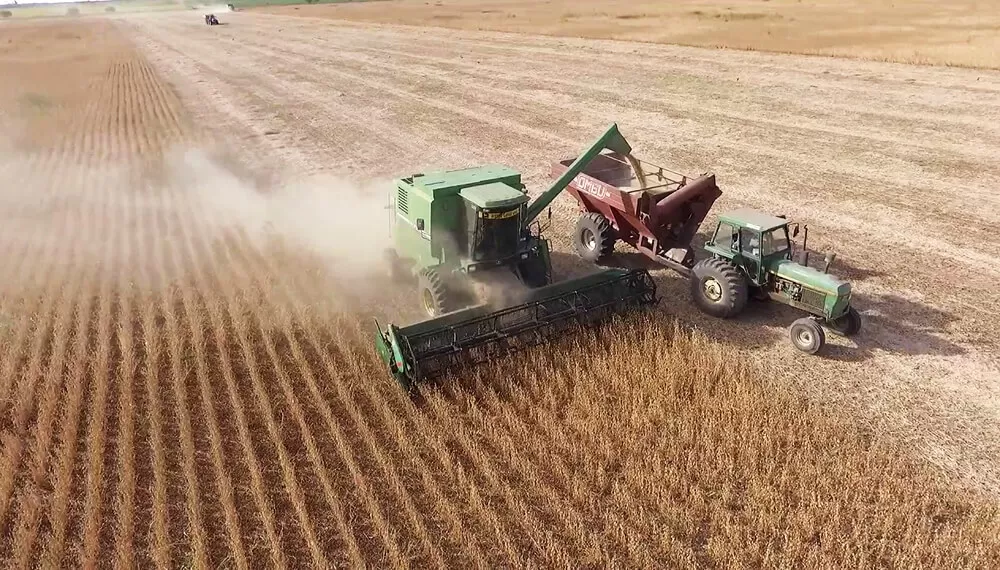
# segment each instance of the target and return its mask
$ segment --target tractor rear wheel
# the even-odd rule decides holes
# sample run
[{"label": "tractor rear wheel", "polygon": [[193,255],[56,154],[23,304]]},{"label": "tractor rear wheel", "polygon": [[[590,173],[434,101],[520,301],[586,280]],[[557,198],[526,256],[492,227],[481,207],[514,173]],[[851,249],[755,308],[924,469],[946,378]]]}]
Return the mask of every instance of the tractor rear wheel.
[{"label": "tractor rear wheel", "polygon": [[860,330],[862,325],[860,315],[855,308],[849,307],[848,312],[836,319],[827,322],[827,325],[837,334],[847,337],[857,334]]},{"label": "tractor rear wheel", "polygon": [[720,318],[728,318],[736,315],[742,311],[746,305],[748,297],[748,284],[743,274],[727,261],[719,258],[710,258],[700,262],[693,267],[691,279],[691,292],[698,307],[705,313]]},{"label": "tractor rear wheel", "polygon": [[823,329],[818,322],[811,318],[806,317],[795,320],[790,328],[790,338],[796,349],[809,354],[815,354],[822,348],[825,343],[825,334]]},{"label": "tractor rear wheel", "polygon": [[616,238],[614,229],[608,219],[600,213],[590,212],[581,215],[576,225],[573,236],[574,245],[577,252],[580,257],[593,263],[597,263],[604,260],[613,253]]},{"label": "tractor rear wheel", "polygon": [[451,310],[452,301],[446,286],[438,272],[435,268],[427,268],[420,271],[418,279],[418,287],[419,299],[421,306],[430,317],[436,317]]}]

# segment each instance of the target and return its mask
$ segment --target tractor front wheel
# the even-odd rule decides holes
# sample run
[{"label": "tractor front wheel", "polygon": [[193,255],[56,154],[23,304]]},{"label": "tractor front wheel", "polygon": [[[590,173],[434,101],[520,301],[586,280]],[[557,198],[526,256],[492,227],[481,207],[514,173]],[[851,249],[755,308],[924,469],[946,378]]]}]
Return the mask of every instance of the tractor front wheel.
[{"label": "tractor front wheel", "polygon": [[825,343],[825,334],[820,324],[813,319],[807,317],[796,320],[790,327],[790,338],[793,345],[799,350],[808,354],[815,354],[822,348]]},{"label": "tractor front wheel", "polygon": [[616,238],[614,229],[608,219],[598,212],[589,212],[580,216],[576,225],[573,236],[574,245],[577,252],[580,257],[593,263],[601,262],[613,253]]},{"label": "tractor front wheel", "polygon": [[836,333],[842,336],[848,337],[857,334],[860,330],[862,325],[860,315],[855,308],[850,307],[845,314],[838,318],[827,322],[827,325]]},{"label": "tractor front wheel", "polygon": [[419,299],[421,306],[430,317],[436,317],[451,310],[451,300],[446,286],[438,272],[435,268],[428,268],[420,271],[418,281],[418,287]]},{"label": "tractor front wheel", "polygon": [[705,313],[720,318],[728,318],[736,315],[744,309],[748,298],[748,284],[743,275],[731,264],[726,260],[715,258],[710,258],[700,262],[693,267],[691,279],[691,292],[698,307]]}]

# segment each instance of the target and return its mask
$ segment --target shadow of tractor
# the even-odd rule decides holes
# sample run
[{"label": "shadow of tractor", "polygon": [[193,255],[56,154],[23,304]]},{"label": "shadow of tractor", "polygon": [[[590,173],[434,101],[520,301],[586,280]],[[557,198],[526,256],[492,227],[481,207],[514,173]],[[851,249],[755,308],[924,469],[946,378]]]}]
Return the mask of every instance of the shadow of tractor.
[{"label": "shadow of tractor", "polygon": [[[829,267],[830,273],[854,284],[853,305],[862,314],[863,324],[861,331],[852,338],[840,337],[827,329],[827,344],[817,357],[846,362],[858,362],[870,359],[875,349],[903,355],[953,355],[965,352],[964,348],[946,339],[943,334],[957,319],[955,315],[924,303],[893,294],[883,295],[866,293],[858,290],[858,285],[869,279],[884,276],[884,272],[874,268],[857,266],[839,257]],[[788,329],[795,320],[805,315],[803,311],[775,302],[751,300],[739,316],[732,319],[717,319],[703,313],[694,304],[688,279],[626,246],[620,248],[601,266],[590,264],[571,252],[552,252],[554,279],[561,280],[579,276],[606,267],[649,270],[657,286],[657,293],[661,300],[659,309],[698,329],[712,339],[744,349],[769,348],[777,342],[789,343]],[[810,251],[809,266],[822,270],[825,263],[824,254]],[[707,257],[701,247],[706,235],[698,234],[694,240],[697,261]]]}]

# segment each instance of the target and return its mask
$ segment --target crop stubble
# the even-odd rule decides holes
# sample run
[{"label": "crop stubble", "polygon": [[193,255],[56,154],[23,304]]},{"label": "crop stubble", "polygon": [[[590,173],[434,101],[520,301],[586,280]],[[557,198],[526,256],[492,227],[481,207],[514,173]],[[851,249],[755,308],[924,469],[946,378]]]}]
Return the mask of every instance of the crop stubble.
[{"label": "crop stubble", "polygon": [[[11,27],[21,34],[49,37],[53,54],[30,70],[0,58],[25,80],[0,88],[5,104],[35,92],[52,104],[3,118],[19,163],[1,165],[24,185],[5,188],[4,269],[2,308],[10,324],[1,337],[3,460],[0,464],[0,556],[16,563],[135,566],[360,566],[569,566],[616,563],[644,567],[665,563],[753,564],[783,560],[811,566],[873,562],[898,555],[898,565],[972,566],[998,556],[997,523],[984,499],[959,494],[933,469],[891,449],[890,439],[864,432],[736,364],[717,345],[652,320],[602,336],[581,336],[430,389],[416,406],[385,378],[372,350],[367,310],[353,310],[343,287],[318,260],[280,245],[264,247],[240,228],[224,227],[173,178],[163,156],[174,148],[241,136],[247,139],[235,156],[249,171],[264,170],[267,155],[294,168],[336,159],[349,171],[395,172],[423,164],[505,159],[538,170],[539,140],[567,150],[579,146],[555,118],[521,121],[529,102],[512,99],[506,116],[481,116],[462,107],[481,103],[467,93],[445,99],[421,89],[448,77],[443,55],[431,51],[419,72],[394,85],[385,75],[404,71],[395,32],[349,30],[312,48],[299,35],[279,36],[274,28],[318,32],[288,19],[241,18],[239,51],[194,18],[167,17]],[[425,126],[421,137],[391,137],[386,131],[409,120]],[[390,60],[375,61],[352,33],[382,45]],[[408,297],[378,294],[390,315]],[[358,95],[385,89],[388,103],[364,102]],[[489,128],[468,125],[478,115]]]}]

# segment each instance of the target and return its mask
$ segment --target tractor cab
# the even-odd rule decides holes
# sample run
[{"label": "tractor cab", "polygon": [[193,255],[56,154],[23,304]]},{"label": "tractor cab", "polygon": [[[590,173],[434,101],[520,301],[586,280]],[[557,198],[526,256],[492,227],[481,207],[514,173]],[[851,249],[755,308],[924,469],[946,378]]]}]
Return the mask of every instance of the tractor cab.
[{"label": "tractor cab", "polygon": [[790,235],[787,219],[746,208],[721,214],[715,233],[706,244],[706,249],[716,256],[730,260],[734,265],[744,268],[747,279],[758,287],[768,282],[768,274],[775,269],[779,262],[792,260],[792,247],[791,238],[798,235],[797,224]]},{"label": "tractor cab", "polygon": [[793,322],[790,334],[795,347],[807,353],[816,353],[826,341],[821,324],[846,337],[857,333],[861,325],[859,313],[851,306],[852,284],[827,273],[834,256],[828,255],[822,271],[809,266],[805,241],[809,235],[806,228],[802,248],[802,263],[793,260],[793,247],[791,239],[799,234],[799,224],[791,224],[784,218],[744,208],[722,214],[714,233],[705,244],[705,250],[712,256],[694,265],[691,274],[691,288],[695,301],[701,310],[716,317],[729,318],[741,312],[750,297],[762,300],[770,299],[802,310],[811,315]]}]

